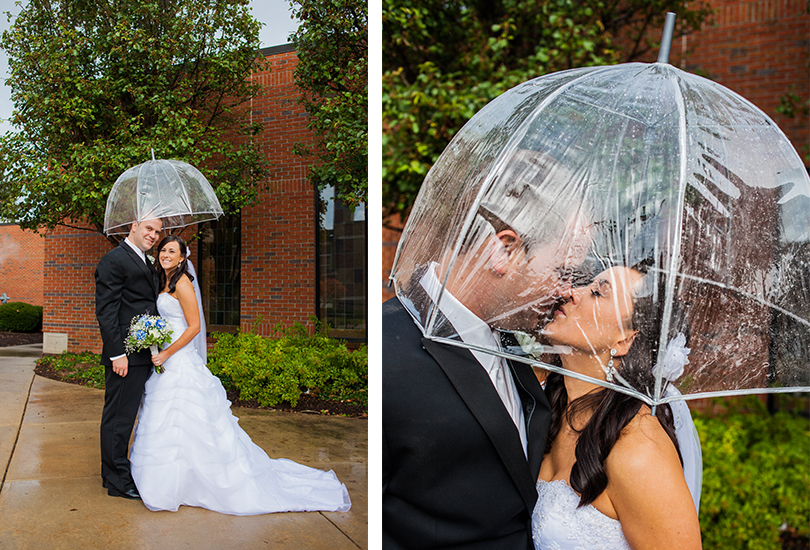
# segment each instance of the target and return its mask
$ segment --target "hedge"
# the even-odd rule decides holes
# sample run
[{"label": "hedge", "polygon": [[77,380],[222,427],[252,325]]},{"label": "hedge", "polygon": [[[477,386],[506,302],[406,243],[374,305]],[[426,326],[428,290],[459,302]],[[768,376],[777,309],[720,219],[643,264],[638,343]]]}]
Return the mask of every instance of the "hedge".
[{"label": "hedge", "polygon": [[368,354],[365,346],[355,351],[349,351],[344,343],[327,336],[327,327],[318,325],[315,335],[310,335],[305,327],[298,323],[291,328],[277,327],[276,332],[279,336],[275,338],[266,338],[253,333],[228,334],[216,333],[211,336],[217,341],[208,357],[208,368],[222,380],[224,386],[229,389],[238,389],[242,400],[256,399],[261,406],[273,406],[281,402],[289,402],[291,406],[296,406],[301,394],[308,393],[320,398],[353,403],[367,407]]},{"label": "hedge", "polygon": [[36,306],[21,302],[10,302],[0,305],[0,330],[4,331],[19,332],[37,332],[41,330],[42,326],[43,310],[42,306]]},{"label": "hedge", "polygon": [[763,403],[755,397],[737,402],[725,400],[726,412],[709,416],[697,413],[693,416],[700,436],[703,456],[703,484],[700,509],[700,521],[704,550],[771,550],[783,548],[780,536],[803,541],[805,549],[810,535],[810,420],[800,414],[784,411],[769,414]]}]

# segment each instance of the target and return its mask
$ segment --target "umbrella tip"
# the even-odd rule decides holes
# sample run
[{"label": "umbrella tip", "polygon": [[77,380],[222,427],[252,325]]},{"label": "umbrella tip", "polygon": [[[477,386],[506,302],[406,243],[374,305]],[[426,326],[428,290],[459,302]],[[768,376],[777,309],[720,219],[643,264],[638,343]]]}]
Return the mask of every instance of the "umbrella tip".
[{"label": "umbrella tip", "polygon": [[150,149],[151,151],[152,160],[154,163],[155,159],[154,150],[153,148]]},{"label": "umbrella tip", "polygon": [[672,12],[667,12],[664,27],[659,54],[657,61],[659,63],[669,63],[669,59],[670,51],[674,29],[676,14]]}]

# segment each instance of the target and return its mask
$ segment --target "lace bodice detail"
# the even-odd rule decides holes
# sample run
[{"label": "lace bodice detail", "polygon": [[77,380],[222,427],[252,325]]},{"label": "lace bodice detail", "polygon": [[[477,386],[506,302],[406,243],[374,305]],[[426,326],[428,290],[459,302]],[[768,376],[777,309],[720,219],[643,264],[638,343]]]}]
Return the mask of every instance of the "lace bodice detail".
[{"label": "lace bodice detail", "polygon": [[178,339],[188,327],[182,307],[178,299],[167,293],[161,293],[158,297],[157,302],[157,306],[159,314],[170,323],[173,330],[172,337],[172,343]]},{"label": "lace bodice detail", "polygon": [[578,509],[579,497],[564,479],[548,482],[541,480],[537,482],[538,498],[532,517],[532,536],[536,550],[630,550],[621,528],[620,522],[606,516],[589,504]]}]

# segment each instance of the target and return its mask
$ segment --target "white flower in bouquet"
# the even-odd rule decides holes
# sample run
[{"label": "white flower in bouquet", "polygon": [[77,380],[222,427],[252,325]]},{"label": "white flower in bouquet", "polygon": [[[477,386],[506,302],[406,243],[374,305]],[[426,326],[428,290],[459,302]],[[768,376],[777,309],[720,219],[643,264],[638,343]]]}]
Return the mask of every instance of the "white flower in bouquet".
[{"label": "white flower in bouquet", "polygon": [[[142,350],[149,347],[153,355],[157,355],[159,347],[171,342],[171,337],[173,330],[170,324],[163,318],[159,316],[144,314],[133,319],[130,326],[128,335],[125,340],[125,348],[127,353],[131,353]],[[156,366],[155,370],[159,373],[163,372],[163,366]]]}]

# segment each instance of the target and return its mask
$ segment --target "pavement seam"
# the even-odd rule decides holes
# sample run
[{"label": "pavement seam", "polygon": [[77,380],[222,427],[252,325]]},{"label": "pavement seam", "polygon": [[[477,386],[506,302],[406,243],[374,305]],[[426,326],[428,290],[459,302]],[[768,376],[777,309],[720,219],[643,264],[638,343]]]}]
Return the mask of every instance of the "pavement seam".
[{"label": "pavement seam", "polygon": [[5,480],[18,443],[28,404],[29,404],[31,390],[36,375],[32,373],[31,379],[27,393],[24,407],[19,423],[13,445],[12,446],[8,461],[4,468],[2,478],[0,478],[0,494],[5,486]]},{"label": "pavement seam", "polygon": [[334,522],[322,512],[318,513],[323,517],[337,529],[344,536],[358,548],[362,550],[363,547],[359,544],[346,532],[342,529]]}]

